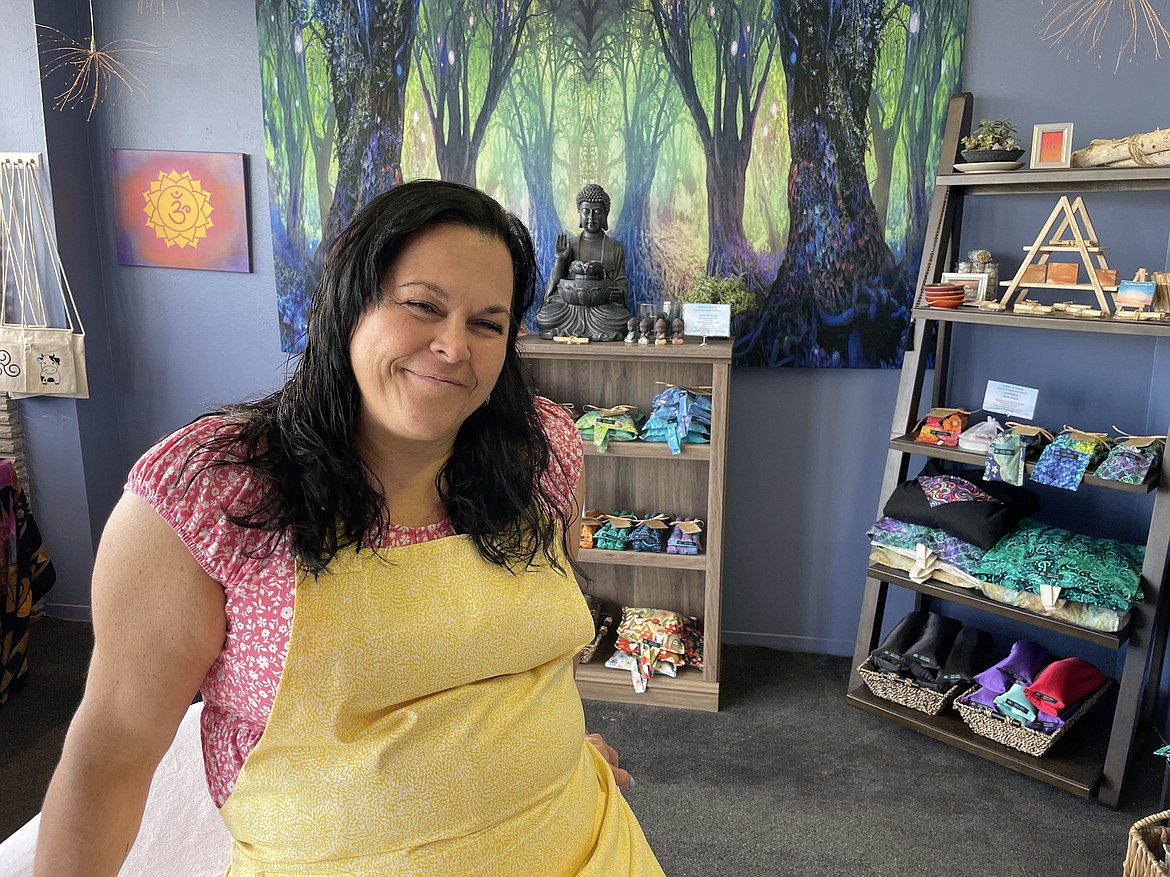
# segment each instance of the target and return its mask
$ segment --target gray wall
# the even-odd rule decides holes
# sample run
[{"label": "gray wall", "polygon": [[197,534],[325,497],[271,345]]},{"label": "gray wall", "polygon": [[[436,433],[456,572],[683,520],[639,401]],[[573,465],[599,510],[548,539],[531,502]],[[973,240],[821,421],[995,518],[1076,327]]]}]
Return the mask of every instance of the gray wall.
[{"label": "gray wall", "polygon": [[[285,367],[277,338],[254,13],[251,0],[216,0],[212,4],[184,3],[181,15],[139,15],[133,2],[100,5],[99,40],[132,37],[159,45],[158,64],[140,72],[148,91],[103,104],[87,126],[76,111],[51,118],[46,129],[63,245],[91,334],[91,351],[101,379],[90,402],[45,401],[27,405],[35,428],[38,517],[62,575],[51,610],[65,614],[85,605],[93,541],[117,497],[127,467],[154,439],[217,403],[261,393],[279,384]],[[867,557],[865,531],[875,516],[897,373],[873,371],[783,371],[738,369],[733,375],[724,628],[727,641],[836,654],[851,654]],[[1075,120],[1075,145],[1168,125],[1170,60],[1154,61],[1148,51],[1118,72],[1077,56],[1069,61],[1039,41],[1043,5],[1014,0],[978,0],[971,4],[965,86],[977,95],[975,116],[1010,116],[1027,137],[1033,123]],[[108,164],[110,147],[240,151],[250,156],[254,272],[249,275],[121,267],[114,257]],[[1041,422],[1161,430],[1170,422],[1170,344],[1029,332],[1020,362],[1021,332],[987,336],[958,333],[955,348],[969,385],[955,388],[977,404],[988,377],[1042,387]],[[1118,268],[1165,267],[1170,213],[1165,196],[1142,196],[1121,206],[1093,197],[1089,208]],[[30,0],[8,0],[0,6],[2,72],[16,71],[17,101],[0,123],[14,149],[44,149],[31,45]],[[966,239],[993,250],[1005,267],[1018,263],[1020,246],[1034,237],[1053,199],[980,199],[968,209]],[[1090,508],[1135,538],[1142,538],[1143,508],[1084,493]],[[1113,364],[1123,391],[1110,371],[1090,364],[1082,352]],[[48,17],[59,4],[38,0],[38,13]],[[1078,515],[1056,501],[1052,515]],[[895,593],[892,612],[910,598]]]}]

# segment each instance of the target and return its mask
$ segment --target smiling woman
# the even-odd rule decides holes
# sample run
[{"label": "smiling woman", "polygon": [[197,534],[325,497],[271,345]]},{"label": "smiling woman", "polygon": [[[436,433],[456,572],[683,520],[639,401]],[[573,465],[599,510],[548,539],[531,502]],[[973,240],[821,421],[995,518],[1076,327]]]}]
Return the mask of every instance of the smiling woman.
[{"label": "smiling woman", "polygon": [[525,389],[516,339],[521,317],[533,302],[537,271],[526,228],[485,194],[458,184],[429,181],[398,185],[367,204],[333,245],[310,312],[305,350],[288,384],[267,398],[215,411],[165,438],[138,461],[102,539],[93,584],[95,647],[87,688],[43,809],[37,875],[114,875],[133,841],[152,774],[197,688],[203,697],[203,747],[210,792],[233,839],[230,877],[268,874],[331,875],[539,873],[553,875],[661,875],[661,870],[619,788],[631,784],[613,749],[586,731],[571,660],[592,637],[593,623],[573,575],[583,483],[581,442],[566,412]]},{"label": "smiling woman", "polygon": [[[505,361],[512,294],[512,261],[505,244],[464,226],[436,225],[417,233],[408,241],[381,281],[382,300],[361,315],[350,343],[350,355],[361,399],[354,439],[366,464],[394,457],[395,450],[430,456],[435,472],[450,455],[458,430],[469,415],[487,400]],[[402,475],[392,465],[376,475],[385,492]]]}]

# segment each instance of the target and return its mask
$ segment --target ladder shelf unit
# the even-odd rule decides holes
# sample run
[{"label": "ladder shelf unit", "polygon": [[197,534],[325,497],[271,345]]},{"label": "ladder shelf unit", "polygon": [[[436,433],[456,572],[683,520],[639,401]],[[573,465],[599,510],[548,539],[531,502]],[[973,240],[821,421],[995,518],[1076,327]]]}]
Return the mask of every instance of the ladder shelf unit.
[{"label": "ladder shelf unit", "polygon": [[[1170,545],[1170,478],[1165,467],[1138,486],[1085,477],[1084,487],[1110,489],[1154,496],[1141,579],[1145,600],[1131,610],[1129,622],[1118,632],[1093,631],[990,600],[977,591],[934,581],[916,582],[897,570],[874,563],[868,566],[847,701],[851,705],[1070,792],[1117,810],[1124,780],[1138,733],[1149,725],[1166,652],[1167,598],[1165,593]],[[924,607],[936,600],[960,605],[1117,651],[1126,646],[1115,685],[1045,756],[1035,757],[974,734],[954,710],[932,717],[875,696],[865,686],[857,669],[879,644],[889,586],[914,591],[917,605]],[[897,484],[906,479],[911,455],[980,464],[983,455],[913,442],[913,431],[922,407],[946,406],[951,332],[956,323],[1024,329],[1170,337],[1170,321],[1142,321],[985,311],[973,306],[950,310],[927,307],[919,292],[912,313],[912,341],[905,354],[893,417],[878,513]],[[1003,173],[965,174],[952,171],[961,138],[971,130],[972,95],[962,92],[951,99],[918,284],[937,282],[959,253],[964,198],[968,195],[1170,190],[1170,168],[1023,170]],[[930,399],[923,399],[929,350],[935,353],[935,374]]]}]

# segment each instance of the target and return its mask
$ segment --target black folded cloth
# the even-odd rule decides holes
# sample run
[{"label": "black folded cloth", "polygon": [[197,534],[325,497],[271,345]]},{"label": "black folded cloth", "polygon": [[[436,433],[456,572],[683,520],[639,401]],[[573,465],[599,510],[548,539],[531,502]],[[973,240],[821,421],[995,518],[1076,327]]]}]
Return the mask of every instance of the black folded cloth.
[{"label": "black folded cloth", "polygon": [[970,627],[963,627],[956,636],[950,651],[936,678],[936,689],[944,693],[957,684],[969,685],[973,683],[975,674],[986,668],[993,646],[993,637],[987,630]]},{"label": "black folded cloth", "polygon": [[958,620],[944,616],[934,612],[929,612],[919,638],[906,650],[905,661],[911,675],[923,683],[933,685],[942,666],[946,661],[962,625]]},{"label": "black folded cloth", "polygon": [[938,460],[930,460],[919,475],[928,478],[943,475],[960,477],[990,499],[943,502],[933,506],[916,477],[897,485],[884,505],[883,514],[897,520],[943,530],[958,539],[988,551],[1008,532],[1015,528],[1023,518],[1033,514],[1039,509],[1039,497],[1033,491],[998,481],[989,481],[982,478],[982,471],[961,466],[949,472]]},{"label": "black folded cloth", "polygon": [[927,612],[915,610],[903,617],[871,654],[871,659],[878,670],[889,672],[904,676],[908,675],[905,657],[909,648],[919,639],[927,617]]}]

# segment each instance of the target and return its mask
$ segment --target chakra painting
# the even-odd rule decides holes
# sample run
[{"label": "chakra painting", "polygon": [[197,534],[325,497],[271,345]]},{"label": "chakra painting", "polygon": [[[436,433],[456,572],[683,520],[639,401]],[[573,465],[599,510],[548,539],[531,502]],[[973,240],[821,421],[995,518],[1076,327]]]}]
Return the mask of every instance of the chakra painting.
[{"label": "chakra painting", "polygon": [[238,272],[250,272],[250,256],[243,154],[112,149],[112,163],[118,262],[124,265],[165,267]]}]

